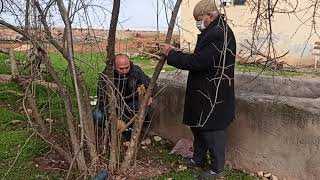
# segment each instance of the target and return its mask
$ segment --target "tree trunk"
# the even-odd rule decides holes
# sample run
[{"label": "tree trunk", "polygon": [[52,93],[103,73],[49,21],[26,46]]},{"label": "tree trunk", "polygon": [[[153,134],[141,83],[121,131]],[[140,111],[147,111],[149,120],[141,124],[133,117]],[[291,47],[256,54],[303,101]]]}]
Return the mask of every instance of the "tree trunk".
[{"label": "tree trunk", "polygon": [[15,59],[14,55],[12,51],[10,51],[9,54],[10,58],[11,72],[12,76],[18,75],[17,64],[17,63]]},{"label": "tree trunk", "polygon": [[[86,132],[87,142],[91,144],[89,147],[91,149],[90,151],[91,157],[91,161],[95,162],[95,158],[97,163],[99,160],[97,155],[95,155],[97,151],[92,148],[96,148],[95,143],[95,141],[94,136],[95,138],[93,122],[91,109],[89,108],[90,106],[88,94],[86,91],[85,85],[80,73],[79,73],[78,69],[75,69],[77,75],[78,75],[76,79],[78,80],[79,89],[82,93],[81,94],[83,99],[81,101],[81,106],[79,106],[79,110],[83,110],[82,119],[86,121],[80,121],[81,131],[83,131],[83,127],[90,132]],[[69,56],[67,50],[69,49],[66,49],[57,42],[53,37],[50,31],[48,24],[47,24],[45,15],[40,6],[38,2],[35,3],[35,4],[40,14],[40,19],[44,27],[44,29],[46,33],[48,41],[63,55],[65,59],[69,61]],[[67,34],[66,31],[72,28],[68,28],[66,24],[66,26],[64,30],[64,34]],[[83,138],[84,132],[81,132],[81,143],[83,143]],[[66,14],[65,8],[62,7],[61,10],[64,12],[61,14]],[[70,20],[69,22],[66,15],[64,19],[64,20],[64,22],[66,18],[68,24],[70,24]],[[81,147],[84,145],[80,145]],[[71,64],[70,62],[69,65]],[[71,67],[70,70],[72,69]]]},{"label": "tree trunk", "polygon": [[40,125],[40,130],[41,134],[45,136],[45,137],[49,137],[49,131],[47,127],[42,119],[36,104],[36,102],[31,92],[26,85],[27,84],[22,83],[18,83],[26,92],[25,91],[27,101],[32,111],[33,117],[34,117],[36,122],[39,127]]},{"label": "tree trunk", "polygon": [[[37,124],[40,128],[40,133],[38,130],[38,134],[45,140],[50,143],[55,150],[61,155],[62,155],[67,162],[70,163],[72,162],[72,158],[69,153],[56,143],[55,141],[50,135],[47,127],[42,119],[41,115],[40,114],[34,98],[30,90],[29,89],[29,84],[31,83],[31,79],[25,78],[23,78],[19,76],[15,76],[13,80],[18,83],[18,84],[25,92],[25,96],[28,104],[32,111],[32,115],[34,118]],[[32,124],[31,125],[34,127]]]},{"label": "tree trunk", "polygon": [[[120,0],[114,0],[113,3],[112,16],[110,24],[108,40],[107,51],[107,58],[106,62],[107,66],[103,73],[107,75],[107,78],[111,81],[107,87],[108,101],[110,105],[108,108],[110,121],[111,121],[111,141],[109,166],[109,170],[113,172],[114,171],[116,170],[117,166],[118,156],[119,152],[118,145],[118,140],[117,119],[116,108],[117,100],[116,102],[115,92],[113,84],[114,72],[115,47],[115,43],[116,29],[117,25],[120,6]],[[106,123],[108,123],[107,120]]]},{"label": "tree trunk", "polygon": [[[84,129],[85,136],[87,141],[86,142],[88,146],[90,154],[91,160],[91,168],[96,169],[97,162],[99,161],[96,147],[94,129],[93,121],[90,108],[89,98],[83,81],[79,72],[76,68],[74,60],[73,48],[72,33],[71,25],[70,20],[62,0],[57,0],[57,4],[62,18],[65,25],[67,41],[67,59],[69,63],[69,68],[71,72],[73,78],[75,91],[76,93],[79,110],[79,114],[80,124],[81,128]],[[82,132],[80,144],[83,143],[84,135]]]},{"label": "tree trunk", "polygon": [[[5,76],[11,78],[5,78],[8,80],[13,80],[17,82],[26,92],[26,97],[29,105],[32,109],[34,114],[34,117],[37,123],[40,127],[41,129],[39,135],[46,141],[50,144],[51,144],[54,149],[61,155],[71,164],[72,162],[72,158],[68,152],[66,151],[56,143],[55,142],[53,138],[49,136],[47,128],[42,120],[35,102],[34,98],[31,93],[27,91],[27,87],[23,84],[23,78],[22,78],[18,76],[13,77],[10,75]],[[1,24],[24,36],[26,38],[31,41],[32,44],[36,47],[45,52],[45,51],[41,45],[25,31],[6,22],[2,20],[0,20],[0,24]]]},{"label": "tree trunk", "polygon": [[30,6],[30,0],[26,0],[26,5],[25,20],[25,27],[24,28],[27,33],[29,30],[30,24],[29,20]]},{"label": "tree trunk", "polygon": [[[158,78],[162,68],[165,62],[164,58],[158,62],[153,75],[145,96],[142,102],[138,112],[138,119],[136,119],[137,123],[136,122],[132,133],[132,137],[130,141],[130,143],[125,155],[124,160],[122,164],[122,170],[128,170],[130,166],[137,151],[138,144],[141,131],[143,123],[145,118],[147,105],[150,98],[154,89]],[[173,11],[172,14],[166,38],[166,43],[170,43],[172,36],[173,30],[178,12],[179,9],[181,4],[182,0],[177,0]]]},{"label": "tree trunk", "polygon": [[64,102],[66,113],[66,118],[71,140],[73,152],[78,166],[78,169],[82,172],[86,172],[87,168],[84,156],[83,147],[80,147],[79,143],[78,142],[78,137],[76,131],[72,109],[73,106],[71,100],[69,93],[67,91],[60,81],[57,74],[53,68],[51,63],[48,58],[47,55],[44,55],[45,60],[46,58],[47,66],[48,70],[53,80],[58,86],[59,91],[62,98]]}]

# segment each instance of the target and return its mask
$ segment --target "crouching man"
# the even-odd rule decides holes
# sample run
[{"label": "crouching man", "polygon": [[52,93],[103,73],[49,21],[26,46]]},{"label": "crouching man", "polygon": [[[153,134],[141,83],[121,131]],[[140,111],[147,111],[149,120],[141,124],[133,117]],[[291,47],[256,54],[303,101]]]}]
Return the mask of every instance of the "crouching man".
[{"label": "crouching man", "polygon": [[[114,85],[116,89],[115,94],[117,98],[117,111],[118,123],[117,125],[119,130],[126,126],[126,123],[128,123],[138,111],[140,106],[137,89],[143,85],[147,89],[150,82],[150,78],[145,74],[139,66],[135,65],[130,61],[128,56],[120,53],[115,56],[114,67]],[[108,78],[101,74],[98,84],[97,91],[97,95],[98,99],[96,108],[93,114],[94,124],[103,127],[106,119],[108,121],[108,109],[109,105],[107,93],[107,87],[109,84],[107,79]],[[125,141],[129,141],[131,137],[131,133],[132,123],[123,134]],[[152,96],[149,100],[148,105],[152,104],[153,99]]]}]

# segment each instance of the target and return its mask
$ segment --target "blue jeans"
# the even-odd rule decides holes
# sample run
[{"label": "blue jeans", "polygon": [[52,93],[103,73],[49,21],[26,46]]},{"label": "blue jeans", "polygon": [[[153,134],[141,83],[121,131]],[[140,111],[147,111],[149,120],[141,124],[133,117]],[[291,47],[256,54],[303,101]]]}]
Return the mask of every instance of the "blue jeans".
[{"label": "blue jeans", "polygon": [[[137,101],[133,102],[129,102],[125,103],[127,104],[126,108],[125,106],[123,112],[121,119],[122,118],[123,121],[128,122],[134,115],[134,113],[137,113],[139,109],[140,103]],[[104,112],[104,110],[98,108],[94,110],[93,115],[94,124],[100,126],[98,127],[103,127],[106,119],[108,119],[108,117],[107,113]]]},{"label": "blue jeans", "polygon": [[[128,105],[124,108],[123,112],[122,117],[121,117],[124,122],[129,122],[130,120],[139,109],[140,103],[136,101],[135,102],[131,102],[125,103]],[[93,119],[95,126],[97,125],[100,127],[104,127],[105,125],[105,120],[108,119],[108,115],[102,110],[97,108],[93,113]],[[131,136],[131,129],[133,126],[133,124],[131,124],[128,131],[124,131],[123,134],[125,140],[130,140]]]}]

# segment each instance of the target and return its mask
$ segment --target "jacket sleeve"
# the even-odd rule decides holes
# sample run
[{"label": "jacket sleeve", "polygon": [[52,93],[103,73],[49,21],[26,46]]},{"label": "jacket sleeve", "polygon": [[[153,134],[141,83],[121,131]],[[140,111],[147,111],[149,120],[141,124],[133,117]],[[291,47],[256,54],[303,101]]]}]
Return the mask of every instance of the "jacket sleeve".
[{"label": "jacket sleeve", "polygon": [[218,62],[218,60],[214,58],[219,58],[220,60],[220,55],[222,51],[223,47],[223,34],[220,35],[222,36],[218,37],[217,36],[217,35],[213,36],[211,41],[206,45],[198,51],[196,53],[190,54],[179,51],[173,50],[170,51],[167,57],[167,64],[183,70],[196,71],[200,71],[206,69],[211,66],[213,66],[215,61]]},{"label": "jacket sleeve", "polygon": [[[143,72],[141,68],[137,66],[138,82],[138,86],[142,84],[144,84],[145,88],[148,88],[151,81],[150,77],[149,77]],[[154,96],[157,91],[157,84],[156,84],[152,93],[152,96]]]},{"label": "jacket sleeve", "polygon": [[151,80],[142,70],[139,66],[136,66],[136,70],[138,81],[138,86],[142,85],[143,84],[146,88],[148,87]]}]

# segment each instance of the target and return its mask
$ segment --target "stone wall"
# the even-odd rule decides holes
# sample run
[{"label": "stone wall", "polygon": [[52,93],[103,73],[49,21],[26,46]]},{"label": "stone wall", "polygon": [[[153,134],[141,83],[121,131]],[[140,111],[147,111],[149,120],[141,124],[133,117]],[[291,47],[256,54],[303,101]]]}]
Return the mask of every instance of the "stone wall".
[{"label": "stone wall", "polygon": [[[236,119],[228,129],[228,140],[226,154],[227,160],[231,162],[234,167],[251,171],[265,170],[271,172],[281,178],[294,179],[304,179],[313,180],[320,179],[320,122],[319,115],[320,103],[319,99],[311,99],[318,96],[320,92],[316,92],[317,83],[307,82],[292,78],[290,82],[297,82],[308,85],[303,87],[311,90],[307,94],[300,90],[304,97],[289,97],[292,96],[297,96],[301,93],[293,92],[302,87],[290,84],[281,86],[284,83],[279,79],[280,94],[272,95],[275,91],[268,87],[272,84],[267,77],[261,77],[247,84],[240,87],[241,80],[250,79],[249,75],[245,78],[236,75]],[[189,128],[181,124],[183,112],[186,76],[183,73],[172,80],[173,75],[162,75],[159,81],[160,86],[166,86],[159,94],[152,109],[153,117],[152,128],[152,132],[175,142],[182,138],[193,138]]]}]

